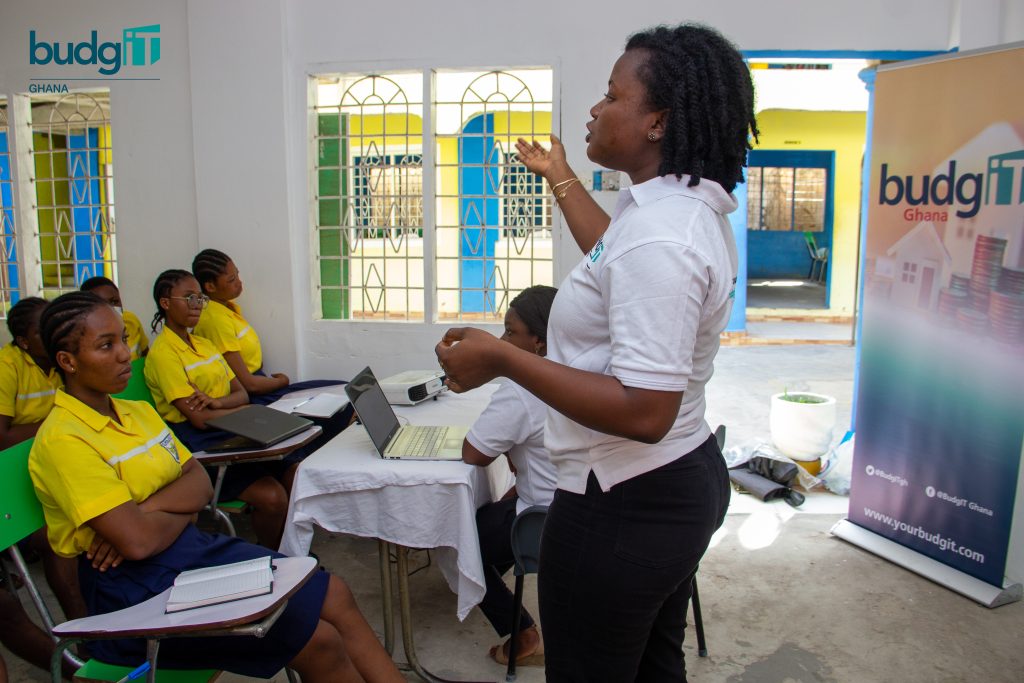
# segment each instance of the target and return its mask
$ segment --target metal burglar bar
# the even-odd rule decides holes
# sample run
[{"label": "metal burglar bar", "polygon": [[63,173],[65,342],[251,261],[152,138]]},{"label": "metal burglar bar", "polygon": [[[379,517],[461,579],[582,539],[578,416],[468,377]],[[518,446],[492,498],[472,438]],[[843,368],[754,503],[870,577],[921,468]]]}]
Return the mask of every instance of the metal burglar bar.
[{"label": "metal burglar bar", "polygon": [[7,104],[5,100],[0,99],[0,318],[5,318],[8,310],[19,299],[19,287],[15,222],[14,191],[10,150],[11,142],[8,128]]},{"label": "metal burglar bar", "polygon": [[827,195],[827,170],[820,168],[763,167],[752,166],[748,168],[748,225],[752,230],[801,231],[820,232],[825,229],[825,211]]},{"label": "metal burglar bar", "polygon": [[116,262],[113,177],[111,150],[109,91],[88,93],[74,93],[57,98],[33,97],[32,148],[33,165],[35,170],[40,262],[44,292],[53,295],[75,290],[82,281],[99,274],[116,280]]},{"label": "metal burglar bar", "polygon": [[320,303],[323,319],[424,320],[422,74],[406,74],[317,76],[314,106],[317,185],[315,191]]},{"label": "metal burglar bar", "polygon": [[435,97],[438,189],[436,199],[436,245],[437,319],[500,322],[510,299],[523,288],[553,282],[551,199],[540,180],[519,163],[514,145],[518,137],[546,141],[551,131],[552,75],[550,68],[481,72],[437,72],[435,79]]}]

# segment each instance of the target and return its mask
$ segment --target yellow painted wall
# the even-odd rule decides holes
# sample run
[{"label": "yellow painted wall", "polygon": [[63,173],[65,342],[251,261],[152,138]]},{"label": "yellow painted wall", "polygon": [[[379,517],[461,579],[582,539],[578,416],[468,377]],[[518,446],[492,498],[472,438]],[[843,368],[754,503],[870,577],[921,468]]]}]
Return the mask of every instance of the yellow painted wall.
[{"label": "yellow painted wall", "polygon": [[764,110],[757,114],[760,139],[757,149],[778,150],[835,151],[834,200],[832,266],[830,281],[830,312],[850,316],[854,311],[857,287],[857,257],[859,246],[859,229],[861,165],[865,142],[866,116],[865,112],[832,112],[785,110]]}]

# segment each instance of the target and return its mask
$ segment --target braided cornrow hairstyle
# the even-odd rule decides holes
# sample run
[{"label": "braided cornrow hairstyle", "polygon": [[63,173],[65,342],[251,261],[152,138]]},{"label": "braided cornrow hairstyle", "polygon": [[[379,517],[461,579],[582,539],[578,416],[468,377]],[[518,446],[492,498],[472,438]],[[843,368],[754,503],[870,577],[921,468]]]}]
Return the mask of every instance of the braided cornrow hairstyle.
[{"label": "braided cornrow hairstyle", "polygon": [[40,335],[50,361],[63,378],[64,374],[57,361],[57,354],[61,351],[77,353],[80,339],[84,331],[84,319],[92,311],[101,306],[107,306],[106,302],[94,293],[78,291],[65,294],[58,297],[43,310],[40,320]]},{"label": "braided cornrow hairstyle", "polygon": [[216,278],[226,272],[227,265],[231,260],[229,256],[219,250],[213,249],[204,249],[195,256],[192,263],[192,271],[199,284],[201,289],[205,292],[205,284],[209,282],[215,282]]},{"label": "braided cornrow hairstyle", "polygon": [[80,286],[80,291],[91,291],[104,286],[109,286],[118,289],[117,285],[110,279],[104,276],[94,276],[84,281]]},{"label": "braided cornrow hairstyle", "polygon": [[26,297],[21,299],[10,308],[7,314],[7,325],[12,338],[11,344],[16,344],[17,337],[27,337],[30,330],[40,312],[50,303],[39,297]]},{"label": "braided cornrow hairstyle", "polygon": [[686,24],[674,27],[659,26],[633,35],[627,41],[626,50],[643,49],[649,57],[639,69],[639,77],[646,87],[651,110],[668,110],[658,176],[690,174],[689,186],[696,186],[702,177],[714,180],[730,193],[741,182],[751,135],[755,141],[759,133],[754,112],[754,92],[749,70],[738,50],[717,31],[701,25]]},{"label": "braided cornrow hairstyle", "polygon": [[514,310],[527,327],[530,333],[546,343],[548,321],[552,304],[558,289],[550,286],[536,285],[523,290],[509,303],[509,308]]},{"label": "braided cornrow hairstyle", "polygon": [[193,277],[193,274],[188,271],[181,269],[169,269],[160,274],[154,284],[153,291],[153,295],[156,306],[156,312],[153,317],[151,324],[151,331],[156,333],[159,327],[165,322],[166,314],[160,305],[160,299],[169,296],[171,291],[176,284],[184,278]]}]

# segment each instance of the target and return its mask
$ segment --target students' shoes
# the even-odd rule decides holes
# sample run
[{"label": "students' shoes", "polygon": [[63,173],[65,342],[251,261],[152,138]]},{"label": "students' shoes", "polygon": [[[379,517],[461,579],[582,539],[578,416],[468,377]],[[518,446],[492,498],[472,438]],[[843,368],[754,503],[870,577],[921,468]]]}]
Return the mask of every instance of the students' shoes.
[{"label": "students' shoes", "polygon": [[[517,666],[543,666],[545,662],[543,641],[536,626],[532,626],[522,632],[533,631],[537,636],[537,644],[536,648],[528,652],[524,648],[520,647],[516,657],[516,662]],[[503,666],[507,666],[509,659],[509,641],[492,646],[489,652],[489,657]]]}]

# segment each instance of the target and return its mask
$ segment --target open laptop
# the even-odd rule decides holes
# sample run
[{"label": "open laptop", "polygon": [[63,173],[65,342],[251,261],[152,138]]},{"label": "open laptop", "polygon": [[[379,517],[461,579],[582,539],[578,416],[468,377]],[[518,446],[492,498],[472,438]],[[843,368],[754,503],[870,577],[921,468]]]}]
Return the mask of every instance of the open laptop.
[{"label": "open laptop", "polygon": [[313,424],[311,420],[288,413],[281,412],[262,405],[250,405],[242,409],[207,421],[208,425],[237,435],[204,448],[208,452],[217,452],[231,450],[265,448],[303,431]]},{"label": "open laptop", "polygon": [[468,431],[467,427],[445,426],[401,426],[372,370],[368,367],[359,373],[344,387],[360,421],[364,426],[380,456],[389,459],[439,460],[461,460],[463,440]]}]

